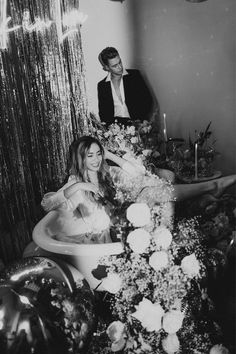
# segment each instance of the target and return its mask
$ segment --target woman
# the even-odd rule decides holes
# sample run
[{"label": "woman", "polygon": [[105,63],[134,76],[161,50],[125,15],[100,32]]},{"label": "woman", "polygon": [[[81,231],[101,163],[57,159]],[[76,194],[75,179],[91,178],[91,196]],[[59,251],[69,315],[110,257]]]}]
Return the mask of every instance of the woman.
[{"label": "woman", "polygon": [[109,231],[111,224],[110,214],[115,205],[114,197],[116,192],[113,183],[111,174],[114,178],[116,167],[109,167],[106,163],[105,159],[109,159],[125,169],[128,173],[136,173],[136,169],[129,162],[122,159],[107,151],[105,151],[100,142],[96,139],[90,136],[85,136],[72,143],[70,150],[70,176],[67,183],[60,189],[56,193],[52,192],[45,194],[41,203],[45,211],[57,210],[59,214],[57,225],[59,226],[55,230],[55,238],[62,241],[84,243],[102,243],[111,242]]},{"label": "woman", "polygon": [[111,242],[109,234],[110,222],[110,218],[103,202],[104,198],[109,199],[109,195],[113,195],[114,191],[112,187],[111,179],[104,158],[104,150],[99,141],[89,136],[85,136],[72,143],[70,150],[70,176],[67,183],[57,192],[47,193],[44,197],[41,204],[46,211],[57,210],[60,218],[57,222],[57,228],[55,237],[59,240],[70,242],[87,243],[98,243]]},{"label": "woman", "polygon": [[[171,216],[173,210],[169,208],[170,202],[177,200],[181,200],[199,195],[205,193],[210,193],[217,195],[225,188],[236,182],[236,175],[221,178],[217,180],[191,185],[172,185],[156,176],[149,175],[143,166],[134,161],[128,161],[104,149],[99,141],[93,137],[89,136],[83,136],[71,145],[70,172],[70,176],[67,183],[57,192],[47,193],[44,197],[41,204],[46,211],[58,210],[59,216],[59,227],[56,231],[55,237],[59,240],[70,242],[87,243],[102,243],[111,242],[109,231],[111,224],[111,215],[115,202],[114,198],[117,191],[115,187],[121,190],[123,197],[127,191],[127,198],[131,201],[139,201],[146,202],[151,206],[157,203],[161,203],[167,207],[164,212],[168,220]],[[106,159],[111,161],[117,165],[108,167]],[[162,221],[168,223],[168,221]]]}]

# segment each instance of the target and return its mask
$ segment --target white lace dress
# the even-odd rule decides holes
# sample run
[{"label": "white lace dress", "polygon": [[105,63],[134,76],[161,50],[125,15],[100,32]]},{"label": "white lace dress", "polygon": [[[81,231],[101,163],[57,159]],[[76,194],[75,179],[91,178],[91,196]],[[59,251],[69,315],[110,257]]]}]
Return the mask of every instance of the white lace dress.
[{"label": "white lace dress", "polygon": [[56,192],[50,192],[45,194],[41,203],[44,210],[48,212],[54,210],[58,212],[57,224],[54,230],[56,230],[55,238],[62,241],[80,243],[102,243],[111,242],[109,231],[110,225],[110,218],[105,209],[102,205],[89,197],[84,190],[79,190],[67,199],[64,195],[64,190],[78,181],[76,176],[70,176],[67,183],[60,189]]}]

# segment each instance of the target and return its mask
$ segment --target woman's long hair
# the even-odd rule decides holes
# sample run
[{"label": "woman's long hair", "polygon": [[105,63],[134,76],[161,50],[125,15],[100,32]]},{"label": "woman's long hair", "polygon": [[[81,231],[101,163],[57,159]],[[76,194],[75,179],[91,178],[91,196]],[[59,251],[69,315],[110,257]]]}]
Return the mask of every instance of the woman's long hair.
[{"label": "woman's long hair", "polygon": [[99,140],[91,136],[83,136],[72,143],[70,147],[69,154],[69,171],[70,175],[75,175],[79,181],[84,182],[91,182],[88,175],[88,171],[85,162],[86,157],[89,150],[92,144],[95,144],[99,146],[102,155],[102,159],[99,171],[98,172],[98,178],[99,186],[103,193],[105,198],[106,198],[111,202],[115,195],[115,191],[111,176],[110,177],[109,168],[104,158],[104,149]]}]

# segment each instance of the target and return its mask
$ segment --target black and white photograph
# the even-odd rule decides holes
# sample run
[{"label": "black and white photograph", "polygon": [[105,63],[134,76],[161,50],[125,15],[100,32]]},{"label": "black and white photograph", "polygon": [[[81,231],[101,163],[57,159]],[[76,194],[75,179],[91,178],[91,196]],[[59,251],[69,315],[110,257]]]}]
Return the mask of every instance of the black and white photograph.
[{"label": "black and white photograph", "polygon": [[0,0],[0,354],[236,354],[236,46],[236,0]]}]

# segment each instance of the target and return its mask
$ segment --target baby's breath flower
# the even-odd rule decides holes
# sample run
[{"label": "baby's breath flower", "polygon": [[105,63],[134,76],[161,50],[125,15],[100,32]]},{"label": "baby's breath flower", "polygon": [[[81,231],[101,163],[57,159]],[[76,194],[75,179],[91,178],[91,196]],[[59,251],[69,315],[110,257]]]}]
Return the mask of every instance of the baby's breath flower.
[{"label": "baby's breath flower", "polygon": [[[124,252],[118,255],[101,257],[99,264],[106,266],[107,274],[115,274],[119,280],[117,290],[112,292],[111,307],[115,320],[122,322],[125,327],[125,338],[121,336],[121,342],[112,339],[113,345],[107,346],[108,350],[99,354],[109,354],[110,348],[117,349],[123,348],[124,354],[165,353],[175,353],[182,354],[194,352],[208,353],[213,346],[210,333],[207,332],[206,325],[199,331],[200,325],[194,315],[202,305],[201,300],[210,305],[200,286],[200,280],[206,276],[207,264],[218,264],[213,257],[213,253],[204,246],[205,236],[199,229],[198,218],[184,219],[174,223],[170,219],[166,205],[173,200],[173,186],[147,171],[143,175],[134,178],[125,173],[120,175],[115,181],[116,197],[122,206],[121,217],[118,216],[115,226],[117,233],[124,244]],[[117,153],[138,164],[147,166],[146,161],[154,154],[149,150],[145,151],[142,145],[142,139],[152,128],[149,122],[142,122],[136,138],[136,127],[123,127],[113,123],[106,137],[107,141]],[[132,204],[126,215],[127,207],[133,203],[146,204],[147,218],[144,211],[140,213],[132,212]],[[227,218],[222,216],[214,220],[215,224],[220,227],[227,224]],[[132,137],[134,144],[130,144]]]}]

